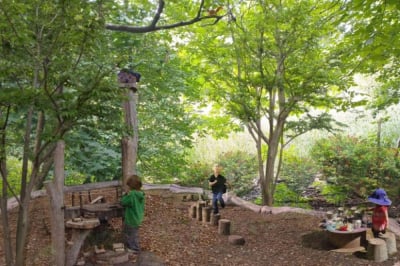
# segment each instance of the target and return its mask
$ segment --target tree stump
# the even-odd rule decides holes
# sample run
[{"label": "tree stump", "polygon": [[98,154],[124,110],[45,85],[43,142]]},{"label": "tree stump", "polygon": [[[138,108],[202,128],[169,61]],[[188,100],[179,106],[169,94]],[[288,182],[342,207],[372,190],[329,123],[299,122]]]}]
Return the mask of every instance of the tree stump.
[{"label": "tree stump", "polygon": [[230,235],[230,229],[231,221],[227,219],[220,219],[218,223],[218,233],[222,235]]},{"label": "tree stump", "polygon": [[386,232],[386,233],[380,236],[379,237],[379,238],[384,240],[386,244],[387,250],[389,256],[394,254],[397,252],[396,241],[395,234],[390,232]]},{"label": "tree stump", "polygon": [[382,262],[387,260],[388,258],[388,254],[387,250],[386,243],[383,239],[376,238],[372,238],[368,240],[367,254],[367,258],[376,262]]},{"label": "tree stump", "polygon": [[198,221],[202,221],[202,208],[205,207],[205,202],[203,201],[198,201],[197,204],[197,214],[196,216]]},{"label": "tree stump", "polygon": [[212,208],[207,206],[202,208],[202,220],[203,224],[209,223],[210,221],[210,219]]},{"label": "tree stump", "polygon": [[220,214],[210,214],[210,223],[211,225],[218,226],[220,218]]},{"label": "tree stump", "polygon": [[228,242],[234,245],[243,245],[245,244],[245,240],[242,236],[236,235],[230,235],[228,238]]},{"label": "tree stump", "polygon": [[195,219],[196,218],[197,210],[197,206],[194,204],[192,204],[189,208],[189,218],[191,218]]}]

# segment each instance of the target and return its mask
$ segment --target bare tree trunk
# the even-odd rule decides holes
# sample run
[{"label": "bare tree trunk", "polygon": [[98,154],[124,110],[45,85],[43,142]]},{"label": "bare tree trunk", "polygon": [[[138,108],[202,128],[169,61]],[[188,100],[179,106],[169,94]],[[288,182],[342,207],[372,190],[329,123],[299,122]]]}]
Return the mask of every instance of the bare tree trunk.
[{"label": "bare tree trunk", "polygon": [[16,241],[16,254],[15,252],[16,260],[16,265],[24,265],[25,257],[25,246],[27,238],[28,224],[27,225],[28,217],[29,202],[30,196],[30,191],[28,191],[28,187],[27,183],[28,177],[28,168],[30,141],[31,128],[32,124],[33,112],[33,107],[30,107],[28,112],[25,132],[24,143],[24,150],[23,155],[21,183],[20,198],[21,204],[20,202],[19,211],[17,224]]},{"label": "bare tree trunk", "polygon": [[63,190],[64,186],[64,151],[65,145],[63,141],[59,141],[57,144],[57,147],[54,154],[54,167],[55,175],[53,181],[49,181],[45,183],[46,189],[50,199],[51,213],[51,232],[52,244],[53,252],[52,265],[65,265],[65,234],[64,215],[64,211],[62,208],[64,204],[64,194]]}]

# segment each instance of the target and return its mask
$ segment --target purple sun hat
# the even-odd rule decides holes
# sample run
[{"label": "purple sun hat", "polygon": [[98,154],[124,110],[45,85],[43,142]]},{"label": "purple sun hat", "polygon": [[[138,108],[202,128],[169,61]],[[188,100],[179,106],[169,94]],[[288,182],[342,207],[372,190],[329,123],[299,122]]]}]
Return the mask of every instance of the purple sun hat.
[{"label": "purple sun hat", "polygon": [[384,189],[378,188],[368,197],[368,201],[378,205],[386,206],[390,206],[392,202],[389,199]]}]

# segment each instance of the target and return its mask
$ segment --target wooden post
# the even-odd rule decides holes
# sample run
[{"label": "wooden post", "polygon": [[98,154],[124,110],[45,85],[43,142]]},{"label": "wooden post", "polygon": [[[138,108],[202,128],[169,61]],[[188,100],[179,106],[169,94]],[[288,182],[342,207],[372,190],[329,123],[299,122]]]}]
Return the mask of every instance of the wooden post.
[{"label": "wooden post", "polygon": [[194,204],[192,204],[189,208],[189,216],[190,218],[194,218],[195,220],[197,211],[197,206]]},{"label": "wooden post", "polygon": [[226,219],[220,219],[218,225],[218,233],[222,235],[230,235],[230,227],[231,223],[230,220]]},{"label": "wooden post", "polygon": [[216,226],[218,226],[220,218],[220,214],[211,214],[210,217],[210,224]]},{"label": "wooden post", "polygon": [[63,205],[64,207],[64,194],[63,190],[64,186],[64,153],[65,143],[62,141],[58,141],[54,154],[54,180],[45,182],[45,187],[50,199],[50,212],[51,218],[50,220],[51,226],[52,254],[52,265],[64,265],[66,260],[65,259],[65,237],[64,214]]},{"label": "wooden post", "polygon": [[388,258],[388,254],[387,250],[386,243],[383,239],[376,238],[372,238],[368,240],[367,254],[367,258],[376,262],[382,262],[387,260]]},{"label": "wooden post", "polygon": [[210,219],[212,208],[208,206],[206,206],[202,208],[202,220],[203,224],[209,223],[210,221]]},{"label": "wooden post", "polygon": [[137,107],[138,95],[131,90],[129,88],[127,91],[127,95],[128,101],[124,102],[123,106],[125,114],[125,123],[133,132],[132,136],[125,136],[122,140],[122,162],[123,182],[123,186],[125,186],[126,178],[132,174],[136,174],[136,167],[138,144],[138,128]]},{"label": "wooden post", "polygon": [[196,216],[198,221],[202,221],[202,208],[205,207],[205,202],[203,201],[198,201],[197,204],[197,214]]},{"label": "wooden post", "polygon": [[378,237],[382,239],[386,242],[387,250],[389,256],[395,254],[397,251],[396,243],[396,239],[394,233],[390,232],[387,232],[381,236]]}]

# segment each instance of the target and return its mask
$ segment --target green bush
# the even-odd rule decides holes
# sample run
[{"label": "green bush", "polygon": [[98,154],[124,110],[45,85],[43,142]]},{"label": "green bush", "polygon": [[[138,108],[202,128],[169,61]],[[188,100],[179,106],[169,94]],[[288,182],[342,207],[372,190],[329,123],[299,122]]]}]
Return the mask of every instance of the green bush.
[{"label": "green bush", "polygon": [[[386,147],[382,147],[378,148],[372,141],[365,139],[347,136],[335,136],[329,138],[318,140],[312,148],[311,153],[312,158],[320,165],[322,173],[328,182],[328,186],[324,190],[324,194],[333,202],[339,202],[351,196],[367,197],[376,187],[381,187],[391,191],[394,186],[396,191],[399,187],[397,184],[400,177],[399,158],[394,155],[393,149]],[[387,192],[393,195],[397,195],[397,192]]]}]

